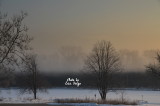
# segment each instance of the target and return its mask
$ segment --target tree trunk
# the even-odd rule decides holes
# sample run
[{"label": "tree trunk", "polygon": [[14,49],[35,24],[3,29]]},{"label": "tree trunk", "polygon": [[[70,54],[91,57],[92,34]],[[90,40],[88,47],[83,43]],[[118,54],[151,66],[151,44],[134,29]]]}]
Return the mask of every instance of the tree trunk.
[{"label": "tree trunk", "polygon": [[37,78],[36,80],[37,75],[36,71],[36,67],[34,67],[33,76],[33,85],[34,89],[33,87],[34,91],[33,89],[34,97],[34,99],[36,99],[37,87],[37,80],[36,82]]},{"label": "tree trunk", "polygon": [[102,100],[106,100],[106,92],[105,91],[101,91],[100,94]]},{"label": "tree trunk", "polygon": [[34,99],[37,99],[37,96],[35,91],[34,94]]}]

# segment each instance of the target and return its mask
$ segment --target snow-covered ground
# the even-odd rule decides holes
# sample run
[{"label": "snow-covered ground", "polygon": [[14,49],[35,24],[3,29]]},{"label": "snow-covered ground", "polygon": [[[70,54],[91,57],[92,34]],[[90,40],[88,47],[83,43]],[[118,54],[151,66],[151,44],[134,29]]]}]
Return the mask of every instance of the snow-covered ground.
[{"label": "snow-covered ground", "polygon": [[[100,97],[98,91],[94,89],[78,89],[62,88],[58,88],[48,89],[46,93],[42,92],[37,94],[38,98],[37,100],[33,100],[33,94],[21,94],[19,93],[19,89],[15,89],[11,88],[13,89],[0,89],[0,103],[43,103],[54,102],[55,99],[59,99],[74,98],[79,98],[83,99],[87,98],[92,99],[99,99]],[[121,90],[117,91],[110,91],[107,95],[107,99],[120,99],[122,95],[123,92],[124,96],[125,99],[133,101],[133,100],[140,101],[144,101],[139,105],[144,106],[160,106],[160,91],[139,90],[138,90]],[[85,104],[81,104],[81,106],[88,106]],[[95,96],[96,93],[96,98]],[[102,105],[105,106],[107,105]]]}]

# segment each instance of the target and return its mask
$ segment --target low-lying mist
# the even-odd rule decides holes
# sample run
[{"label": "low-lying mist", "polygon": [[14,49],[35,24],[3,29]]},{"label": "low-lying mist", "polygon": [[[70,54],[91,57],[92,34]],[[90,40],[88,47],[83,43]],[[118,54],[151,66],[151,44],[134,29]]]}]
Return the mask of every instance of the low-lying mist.
[{"label": "low-lying mist", "polygon": [[[89,53],[85,52],[81,47],[71,46],[66,46],[55,50],[55,52],[51,54],[38,54],[39,59],[38,59],[40,71],[41,70],[49,72],[51,71],[56,72],[62,73],[65,72],[77,72],[82,71],[84,64],[84,62],[86,58]],[[123,70],[121,71],[145,71],[145,66],[149,64],[154,62],[154,58],[156,55],[156,51],[158,50],[146,50],[142,52],[136,51],[138,50],[132,50],[125,49],[121,50],[118,50],[120,59],[121,61],[121,65]]]}]

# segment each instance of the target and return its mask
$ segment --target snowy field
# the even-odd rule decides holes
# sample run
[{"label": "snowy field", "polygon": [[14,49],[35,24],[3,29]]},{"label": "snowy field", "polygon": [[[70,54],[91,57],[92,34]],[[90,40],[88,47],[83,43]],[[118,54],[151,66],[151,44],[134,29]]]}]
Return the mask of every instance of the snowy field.
[{"label": "snowy field", "polygon": [[[33,95],[31,94],[21,94],[19,93],[19,89],[15,89],[11,88],[13,89],[0,89],[0,103],[43,103],[54,102],[55,99],[59,99],[74,98],[80,98],[84,99],[86,98],[95,99],[99,99],[100,97],[98,91],[93,89],[78,89],[62,88],[58,88],[48,89],[46,93],[39,93],[37,94],[38,98],[37,100],[33,100]],[[122,95],[122,91],[123,91],[124,97],[125,99],[129,100],[144,101],[139,105],[144,106],[160,106],[160,91],[139,90],[121,90],[120,90],[118,91],[110,91],[107,95],[107,99],[120,99]],[[96,98],[95,96],[96,93]],[[105,104],[104,106],[106,106]]]}]

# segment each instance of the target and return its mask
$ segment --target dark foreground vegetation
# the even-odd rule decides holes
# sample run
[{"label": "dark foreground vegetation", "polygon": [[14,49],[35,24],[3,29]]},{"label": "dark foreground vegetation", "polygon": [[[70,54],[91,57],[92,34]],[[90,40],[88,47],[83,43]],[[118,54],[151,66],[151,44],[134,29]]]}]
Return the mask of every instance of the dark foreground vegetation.
[{"label": "dark foreground vegetation", "polygon": [[117,105],[121,104],[128,105],[135,105],[139,104],[135,101],[123,100],[125,101],[117,100],[102,100],[88,99],[57,99],[56,102],[59,103],[91,103],[104,104],[108,104]]},{"label": "dark foreground vegetation", "polygon": [[[153,76],[153,77],[149,74],[145,72],[122,72],[124,73],[119,73],[112,75],[112,82],[110,86],[112,88],[149,88],[156,89],[160,88],[160,84],[159,79]],[[52,87],[74,87],[76,88],[78,86],[66,86],[65,83],[68,77],[69,78],[77,78],[81,81],[78,82],[82,83],[82,85],[78,87],[85,88],[96,88],[96,78],[93,74],[87,73],[54,73],[50,72],[52,73],[42,73],[41,76],[42,82],[45,82],[45,86]],[[14,72],[10,73],[10,71],[7,75],[5,74],[1,74],[0,79],[0,87],[21,87],[21,86],[24,82],[23,78],[24,78],[23,74],[20,72]]]},{"label": "dark foreground vegetation", "polygon": [[[35,104],[37,103],[31,104],[32,103],[28,104],[11,104],[5,103],[7,104],[0,104],[0,106],[51,106],[47,104],[39,104],[41,103]],[[56,106],[61,106],[59,105],[53,105]],[[62,105],[65,106],[70,106],[68,105]]]}]

